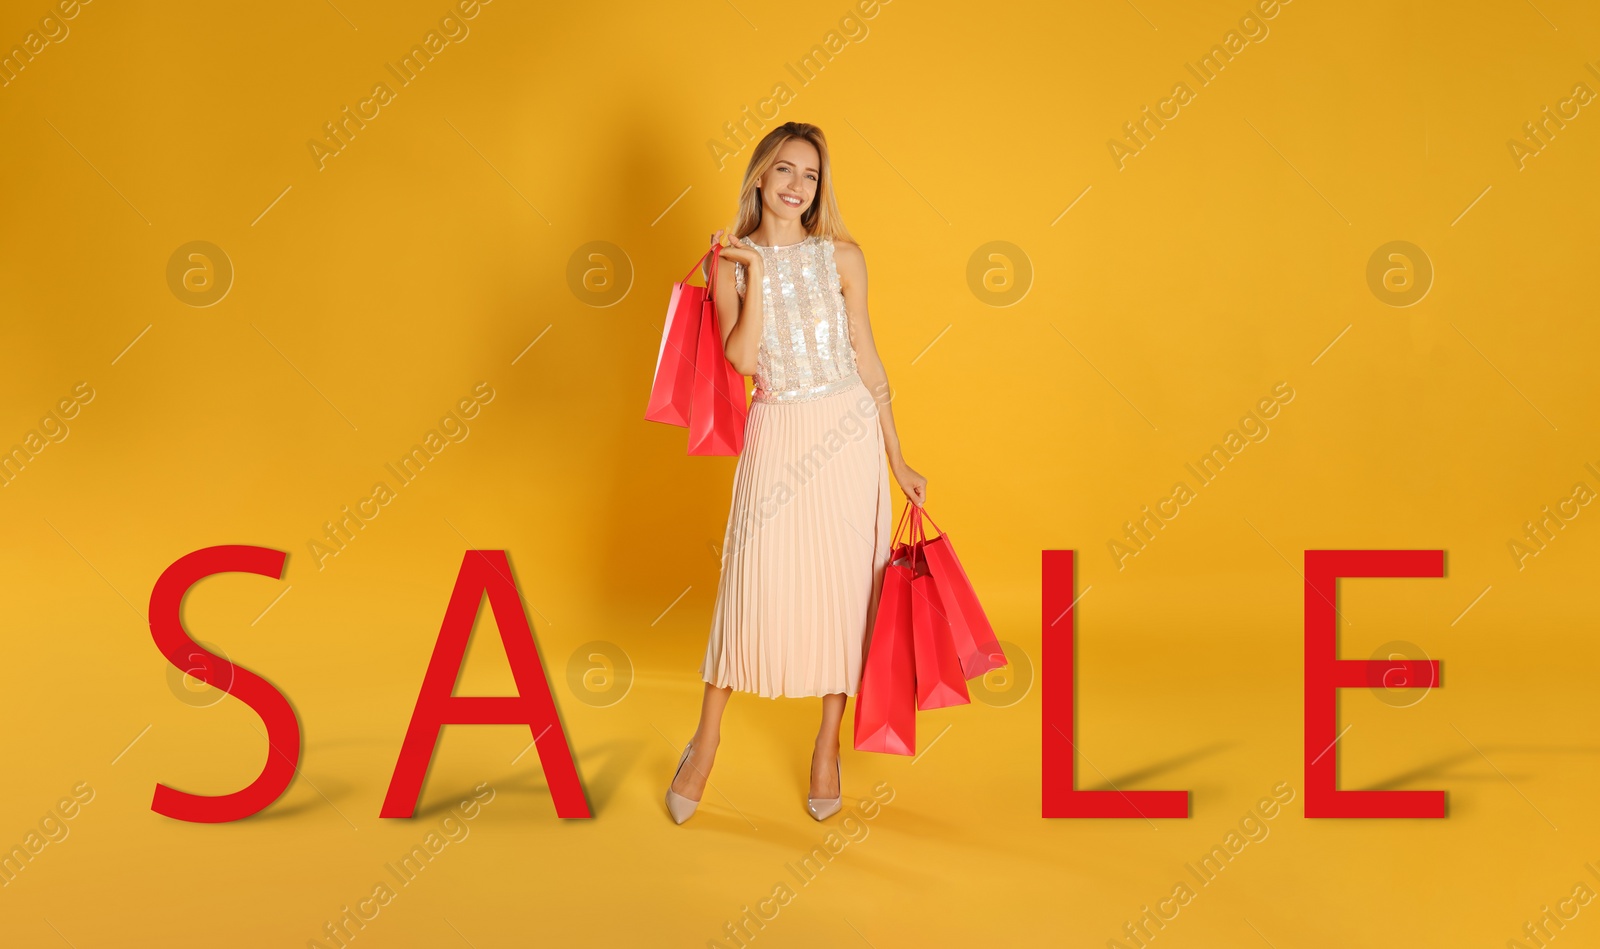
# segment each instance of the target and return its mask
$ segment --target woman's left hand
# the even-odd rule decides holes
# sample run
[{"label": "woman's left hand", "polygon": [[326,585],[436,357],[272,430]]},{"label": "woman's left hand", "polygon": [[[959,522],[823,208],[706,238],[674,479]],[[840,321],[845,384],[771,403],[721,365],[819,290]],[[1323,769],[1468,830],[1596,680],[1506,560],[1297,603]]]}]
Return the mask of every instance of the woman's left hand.
[{"label": "woman's left hand", "polygon": [[927,479],[902,461],[897,465],[892,466],[892,472],[903,492],[908,499],[919,507],[924,506],[926,502],[926,491]]}]

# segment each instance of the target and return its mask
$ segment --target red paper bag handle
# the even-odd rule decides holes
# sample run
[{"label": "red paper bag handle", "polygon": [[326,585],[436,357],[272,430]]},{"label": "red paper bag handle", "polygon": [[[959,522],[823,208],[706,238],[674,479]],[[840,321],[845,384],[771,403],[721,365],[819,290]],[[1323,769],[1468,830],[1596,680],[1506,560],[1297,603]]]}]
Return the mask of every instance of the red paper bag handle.
[{"label": "red paper bag handle", "polygon": [[909,501],[903,508],[901,517],[891,537],[891,545],[899,539],[903,528],[905,527],[912,506]]},{"label": "red paper bag handle", "polygon": [[[902,531],[908,527],[908,519],[913,513],[914,505],[908,501],[903,509],[901,518],[891,538],[891,550],[900,540]],[[906,534],[906,545],[909,549],[910,555],[909,564],[915,576],[918,549],[914,541],[914,528]]]},{"label": "red paper bag handle", "polygon": [[932,524],[939,534],[943,534],[943,530],[937,524],[927,513],[925,507],[921,506],[915,506],[914,530],[919,537],[925,541],[926,536],[922,526],[922,520],[926,519],[928,523]]},{"label": "red paper bag handle", "polygon": [[707,285],[708,291],[714,292],[718,268],[717,263],[720,257],[721,245],[715,242],[692,266],[691,269],[679,283],[686,283],[701,266],[709,254],[711,258],[711,263]]},{"label": "red paper bag handle", "polygon": [[926,539],[922,531],[921,520],[923,513],[922,508],[908,500],[902,514],[900,525],[896,529],[891,542],[891,546],[899,539],[902,528],[908,528],[906,535],[906,545],[910,550],[909,564],[915,576],[918,562],[926,562],[926,557],[920,557],[921,545]]}]

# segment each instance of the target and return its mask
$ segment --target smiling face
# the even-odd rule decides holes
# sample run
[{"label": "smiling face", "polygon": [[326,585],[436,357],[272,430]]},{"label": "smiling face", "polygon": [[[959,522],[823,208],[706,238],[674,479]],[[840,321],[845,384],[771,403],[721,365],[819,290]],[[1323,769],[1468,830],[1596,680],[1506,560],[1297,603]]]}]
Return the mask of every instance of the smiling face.
[{"label": "smiling face", "polygon": [[764,214],[799,223],[800,217],[815,202],[820,180],[820,159],[816,147],[805,138],[791,138],[779,148],[776,161],[759,181]]}]

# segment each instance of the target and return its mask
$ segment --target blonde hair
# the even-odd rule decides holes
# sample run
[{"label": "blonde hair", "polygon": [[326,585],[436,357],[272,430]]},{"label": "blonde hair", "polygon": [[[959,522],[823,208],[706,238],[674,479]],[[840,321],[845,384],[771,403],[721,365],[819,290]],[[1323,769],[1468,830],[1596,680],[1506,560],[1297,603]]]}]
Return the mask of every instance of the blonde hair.
[{"label": "blonde hair", "polygon": [[765,135],[754,148],[741,185],[736,216],[728,230],[736,238],[748,235],[760,226],[763,209],[758,193],[758,182],[777,161],[777,154],[783,145],[793,138],[804,138],[815,147],[819,156],[819,179],[817,192],[811,204],[801,216],[801,222],[809,235],[826,237],[838,241],[856,242],[843,223],[832,184],[831,162],[824,134],[820,127],[809,123],[787,122]]}]

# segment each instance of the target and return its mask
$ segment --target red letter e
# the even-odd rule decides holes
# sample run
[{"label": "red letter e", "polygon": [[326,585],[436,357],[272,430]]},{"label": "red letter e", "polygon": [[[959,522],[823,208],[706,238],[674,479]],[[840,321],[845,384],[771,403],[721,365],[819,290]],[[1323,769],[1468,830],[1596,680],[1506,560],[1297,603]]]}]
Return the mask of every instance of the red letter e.
[{"label": "red letter e", "polygon": [[1306,818],[1397,817],[1441,818],[1445,816],[1445,791],[1341,790],[1337,788],[1337,713],[1339,688],[1385,687],[1387,675],[1398,672],[1419,687],[1437,687],[1439,680],[1438,660],[1340,660],[1337,647],[1337,582],[1339,577],[1443,577],[1443,550],[1306,550],[1305,555],[1304,633],[1305,637],[1305,814]]}]

